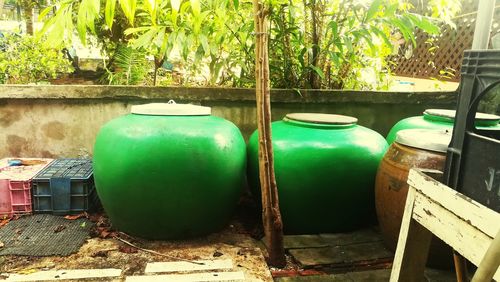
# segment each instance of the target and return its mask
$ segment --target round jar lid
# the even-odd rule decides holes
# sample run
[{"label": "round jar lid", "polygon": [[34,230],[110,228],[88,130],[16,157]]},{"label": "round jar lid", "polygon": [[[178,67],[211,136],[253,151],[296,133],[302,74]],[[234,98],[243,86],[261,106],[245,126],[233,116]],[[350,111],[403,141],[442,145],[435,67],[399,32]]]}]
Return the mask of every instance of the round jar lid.
[{"label": "round jar lid", "polygon": [[357,118],[341,115],[331,114],[309,113],[291,113],[286,115],[286,118],[297,121],[311,123],[323,124],[342,125],[349,125],[357,123]]},{"label": "round jar lid", "polygon": [[176,104],[172,99],[167,103],[152,103],[140,105],[135,105],[131,107],[131,113],[135,114],[144,115],[172,116],[196,116],[211,115],[211,108],[209,107],[200,106],[189,104]]},{"label": "round jar lid", "polygon": [[451,131],[443,130],[419,129],[407,129],[398,131],[396,137],[395,142],[404,145],[416,148],[445,153],[446,152],[451,141],[452,136]]},{"label": "round jar lid", "polygon": [[[446,118],[453,120],[455,119],[456,112],[455,110],[437,109],[425,109],[424,114],[441,117]],[[494,121],[499,122],[500,120],[500,116],[495,115],[491,114],[481,113],[477,112],[475,117],[476,121]]]}]

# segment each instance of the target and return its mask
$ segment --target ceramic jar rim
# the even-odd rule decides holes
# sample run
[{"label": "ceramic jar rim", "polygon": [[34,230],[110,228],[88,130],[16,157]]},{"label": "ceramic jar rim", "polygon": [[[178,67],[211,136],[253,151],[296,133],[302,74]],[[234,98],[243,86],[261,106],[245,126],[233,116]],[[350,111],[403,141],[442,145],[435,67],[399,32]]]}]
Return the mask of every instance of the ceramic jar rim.
[{"label": "ceramic jar rim", "polygon": [[190,104],[178,104],[171,100],[166,103],[151,103],[131,106],[131,113],[138,115],[166,116],[206,116],[211,115],[211,108],[207,107]]},{"label": "ceramic jar rim", "polygon": [[357,125],[357,118],[341,115],[328,114],[310,113],[288,113],[283,119],[283,121],[292,124],[305,127],[322,128],[335,128],[339,129],[352,127]]},{"label": "ceramic jar rim", "polygon": [[405,129],[397,132],[395,141],[393,142],[403,145],[415,148],[420,149],[443,153],[446,153],[452,137],[451,132],[447,130],[421,129]]},{"label": "ceramic jar rim", "polygon": [[[455,110],[441,109],[426,109],[423,113],[423,117],[427,120],[443,122],[450,123],[454,123],[456,111]],[[498,125],[500,120],[500,116],[490,114],[480,113],[476,114],[475,124],[478,126],[494,126]]]}]

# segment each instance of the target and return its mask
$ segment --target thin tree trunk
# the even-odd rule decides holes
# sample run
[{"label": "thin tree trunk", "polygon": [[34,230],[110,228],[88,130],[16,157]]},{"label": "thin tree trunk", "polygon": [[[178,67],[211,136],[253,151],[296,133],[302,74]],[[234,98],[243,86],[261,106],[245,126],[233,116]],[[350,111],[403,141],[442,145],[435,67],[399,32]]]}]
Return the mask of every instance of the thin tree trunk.
[{"label": "thin tree trunk", "polygon": [[263,224],[267,242],[269,258],[268,259],[269,264],[276,267],[283,267],[286,263],[284,252],[283,239],[283,226],[280,213],[277,187],[274,172],[274,167],[273,152],[271,140],[271,121],[270,98],[269,65],[267,39],[267,11],[263,3],[258,0],[253,0],[256,41],[255,53],[256,61],[255,67],[256,83],[257,116],[259,143],[259,172],[261,187],[263,211],[262,209]]},{"label": "thin tree trunk", "polygon": [[[311,65],[321,70],[322,70],[322,66],[320,62],[320,47],[322,28],[322,20],[323,22],[322,14],[323,10],[321,0],[311,0],[310,6],[311,5],[312,33],[311,37],[312,41],[312,56]],[[311,71],[310,74],[310,79],[309,79],[311,87],[315,89],[321,88],[321,82],[320,77],[315,71]]]},{"label": "thin tree trunk", "polygon": [[156,86],[157,84],[157,79],[158,69],[162,66],[165,61],[165,58],[159,58],[155,56],[154,59],[154,71],[153,82],[153,86]]},{"label": "thin tree trunk", "polygon": [[158,68],[155,63],[154,70],[153,85],[154,86],[156,86],[157,82],[157,74]]},{"label": "thin tree trunk", "polygon": [[0,0],[0,16],[3,12],[3,8],[5,1],[4,0]]},{"label": "thin tree trunk", "polygon": [[[309,0],[303,0],[302,2],[304,10],[304,21],[303,19],[304,27],[304,33],[303,42],[304,46],[308,47],[311,40],[310,39],[310,23],[311,21],[308,13],[307,12],[309,6],[307,2]],[[305,65],[302,68],[299,79],[306,81],[304,82],[302,87],[305,88],[310,88],[311,86],[308,75],[307,74],[304,69],[308,67],[310,63],[309,58],[309,52],[305,52],[304,55],[303,60]]]},{"label": "thin tree trunk", "polygon": [[33,19],[34,21],[33,12],[33,8],[30,4],[29,6],[25,6],[23,10],[24,10],[24,14],[26,25],[26,31],[28,35],[32,35],[34,34],[34,30],[33,26],[34,24]]},{"label": "thin tree trunk", "polygon": [[[293,59],[294,55],[292,50],[290,41],[291,33],[287,32],[283,35],[283,54],[284,74],[284,78],[288,83],[289,87],[297,87],[293,66],[292,57]],[[281,30],[285,31],[291,26],[288,22],[288,16],[290,12],[290,6],[288,7],[288,11],[286,11],[284,6],[282,6],[280,13],[281,22],[282,26],[281,25]]]}]

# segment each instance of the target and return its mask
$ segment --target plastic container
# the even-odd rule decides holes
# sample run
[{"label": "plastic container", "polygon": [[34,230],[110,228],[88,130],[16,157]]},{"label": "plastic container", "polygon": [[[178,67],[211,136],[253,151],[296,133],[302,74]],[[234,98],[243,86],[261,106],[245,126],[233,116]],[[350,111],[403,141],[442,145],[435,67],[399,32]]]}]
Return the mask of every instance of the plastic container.
[{"label": "plastic container", "polygon": [[[274,165],[284,230],[286,234],[306,234],[329,233],[348,231],[368,225],[375,219],[374,195],[374,182],[378,165],[387,147],[385,139],[377,132],[359,125],[356,118],[338,115],[298,113],[300,114],[288,114],[283,120],[272,123],[272,136],[274,155]],[[258,167],[258,134],[256,130],[250,138],[248,146],[248,178],[254,194],[260,197],[260,187]]]},{"label": "plastic container", "polygon": [[33,179],[33,209],[34,213],[48,213],[58,215],[62,215],[78,213],[88,211],[98,205],[93,178],[92,163],[90,159],[57,159],[44,169],[37,174]]},{"label": "plastic container", "polygon": [[211,115],[211,108],[171,102],[133,106],[130,114],[119,117],[105,124],[99,131],[94,148],[94,167],[97,190],[105,210],[115,228],[136,236],[154,239],[181,239],[205,235],[223,228],[228,222],[238,201],[245,177],[245,165],[246,161],[245,142],[238,128],[229,121]]},{"label": "plastic container", "polygon": [[488,97],[488,106],[498,112],[500,108],[498,96],[500,89],[500,50],[483,50],[481,51],[465,51],[461,71],[461,77],[459,99],[452,140],[448,149],[444,175],[444,184],[451,187],[494,210],[500,213],[500,131],[486,128],[477,128],[474,124],[474,117],[482,100]]},{"label": "plastic container", "polygon": [[[447,130],[451,132],[453,129],[456,111],[455,110],[439,109],[426,109],[422,116],[417,116],[406,118],[400,121],[393,126],[388,134],[386,139],[389,144],[393,143],[398,131],[406,129],[424,129]],[[500,131],[500,116],[482,113],[477,113],[475,120],[475,125],[481,128]]]},{"label": "plastic container", "polygon": [[28,214],[32,212],[31,180],[36,174],[50,163],[53,159],[47,159],[25,158],[20,159],[10,158],[0,159],[0,216],[7,216],[19,214]]}]

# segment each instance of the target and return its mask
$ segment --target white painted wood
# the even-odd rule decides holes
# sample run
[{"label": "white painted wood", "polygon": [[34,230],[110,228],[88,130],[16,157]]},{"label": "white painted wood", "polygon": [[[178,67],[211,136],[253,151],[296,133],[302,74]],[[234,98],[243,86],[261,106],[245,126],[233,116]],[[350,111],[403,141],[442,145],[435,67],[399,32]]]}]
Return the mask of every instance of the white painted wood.
[{"label": "white painted wood", "polygon": [[[423,172],[416,170],[411,170],[409,175],[408,182],[410,186],[409,193],[414,190],[416,193],[414,198],[412,218],[456,250],[466,258],[476,265],[480,263],[490,245],[494,237],[500,229],[500,214],[484,206],[461,194],[427,176]],[[500,281],[500,271],[497,270],[493,278]]]},{"label": "white painted wood", "polygon": [[232,260],[228,259],[223,260],[199,260],[194,262],[200,263],[204,263],[202,265],[183,261],[165,262],[155,262],[147,264],[145,270],[145,274],[152,273],[159,273],[187,271],[217,270],[232,269],[233,265]]},{"label": "white painted wood", "polygon": [[43,281],[68,280],[73,279],[77,280],[91,278],[96,278],[117,277],[121,275],[122,269],[79,269],[77,270],[64,270],[42,271],[37,272],[23,275],[19,274],[2,274],[5,275],[9,275],[6,281]]},{"label": "white painted wood", "polygon": [[154,275],[134,276],[129,276],[126,278],[126,282],[185,282],[208,281],[245,281],[244,272],[238,271],[240,272],[219,272],[201,273],[179,274]]},{"label": "white painted wood", "polygon": [[[422,273],[421,268],[425,263],[415,250],[420,245],[425,245],[426,240],[418,240],[417,236],[426,236],[421,227],[425,228],[451,246],[466,258],[476,265],[480,263],[491,244],[494,237],[500,229],[500,214],[482,205],[427,176],[421,171],[411,169],[407,183],[410,185],[397,248],[390,281],[412,281]],[[493,278],[500,282],[500,270],[497,270]],[[408,263],[410,259],[415,259],[413,263]]]},{"label": "white painted wood", "polygon": [[413,187],[428,197],[446,206],[447,209],[469,224],[475,227],[485,233],[492,238],[495,236],[500,229],[500,214],[488,208],[464,195],[461,194],[441,183],[425,175],[425,170],[420,171],[415,169],[412,169],[409,174],[408,181],[409,186]]},{"label": "white painted wood", "polygon": [[401,227],[396,251],[391,273],[390,281],[393,282],[400,281],[409,282],[422,280],[428,253],[432,236],[432,233],[423,227],[412,218],[416,193],[417,193],[415,189],[409,189],[405,206],[405,211],[403,215]]},{"label": "white painted wood", "polygon": [[428,229],[434,234],[456,250],[475,265],[479,264],[492,239],[472,226],[468,225],[455,215],[438,204],[421,194],[417,194],[415,200],[414,210],[413,218],[422,225]]},{"label": "white painted wood", "polygon": [[471,282],[492,281],[493,277],[498,270],[500,266],[500,231],[492,242],[477,269],[471,281]]},{"label": "white painted wood", "polygon": [[399,235],[398,240],[396,251],[393,262],[390,280],[390,282],[398,282],[401,274],[402,266],[407,240],[409,233],[410,222],[412,218],[414,198],[415,198],[415,189],[408,189],[407,197],[403,216]]}]

